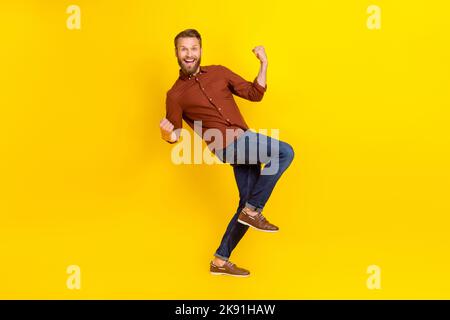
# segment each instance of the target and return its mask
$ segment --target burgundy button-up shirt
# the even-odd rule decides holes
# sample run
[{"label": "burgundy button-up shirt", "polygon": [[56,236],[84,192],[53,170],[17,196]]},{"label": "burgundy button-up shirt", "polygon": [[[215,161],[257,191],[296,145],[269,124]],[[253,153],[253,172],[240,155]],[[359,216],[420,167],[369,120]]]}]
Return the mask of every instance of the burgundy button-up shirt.
[{"label": "burgundy button-up shirt", "polygon": [[[233,94],[251,101],[261,101],[267,88],[260,85],[255,77],[253,82],[248,81],[236,74],[226,67],[221,65],[211,65],[207,66],[200,66],[200,72],[193,76],[187,76],[179,69],[179,77],[166,95],[166,117],[174,126],[174,130],[182,127],[182,118],[194,130],[194,121],[202,121],[202,137],[213,152],[219,145],[224,147],[233,141],[226,141],[226,129],[241,129],[244,131],[249,128],[240,112],[238,107],[234,99]],[[214,128],[219,130],[222,134],[223,139],[218,143],[209,137],[204,137],[205,130]],[[233,140],[237,139],[236,135]]]}]

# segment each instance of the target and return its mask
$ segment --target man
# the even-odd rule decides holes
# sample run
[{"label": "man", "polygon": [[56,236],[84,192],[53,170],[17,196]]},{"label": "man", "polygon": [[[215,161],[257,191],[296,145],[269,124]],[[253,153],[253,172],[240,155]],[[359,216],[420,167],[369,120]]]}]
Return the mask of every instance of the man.
[{"label": "man", "polygon": [[[268,64],[264,46],[257,46],[252,50],[260,62],[259,73],[253,82],[249,82],[222,65],[201,66],[202,45],[200,33],[193,29],[188,29],[179,33],[174,40],[175,52],[180,68],[178,78],[166,96],[166,117],[160,121],[161,137],[169,143],[178,142],[183,119],[194,129],[194,122],[201,121],[202,125],[200,133],[210,149],[223,163],[228,163],[233,167],[235,178],[239,191],[240,200],[237,211],[232,218],[210,265],[210,273],[246,277],[251,273],[247,270],[240,268],[229,260],[232,251],[246,232],[249,226],[261,231],[270,232],[278,232],[278,227],[270,223],[262,214],[262,210],[278,180],[293,160],[294,154],[293,148],[286,143],[250,130],[238,109],[233,94],[251,101],[260,101],[267,89],[266,76]],[[217,130],[222,138],[206,139],[208,130]],[[271,151],[270,155],[263,158],[266,153]],[[263,162],[265,167],[260,170]]]}]

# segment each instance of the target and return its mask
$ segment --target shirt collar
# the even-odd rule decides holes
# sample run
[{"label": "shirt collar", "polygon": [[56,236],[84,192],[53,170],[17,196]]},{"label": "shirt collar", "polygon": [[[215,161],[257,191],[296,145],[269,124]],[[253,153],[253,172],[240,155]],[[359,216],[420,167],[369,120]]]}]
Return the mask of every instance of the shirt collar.
[{"label": "shirt collar", "polygon": [[[181,80],[185,80],[190,79],[189,76],[188,76],[182,72],[181,67],[179,70],[179,77]],[[204,73],[208,72],[207,71],[207,68],[204,66],[200,66],[200,70],[198,74],[197,75]]]}]

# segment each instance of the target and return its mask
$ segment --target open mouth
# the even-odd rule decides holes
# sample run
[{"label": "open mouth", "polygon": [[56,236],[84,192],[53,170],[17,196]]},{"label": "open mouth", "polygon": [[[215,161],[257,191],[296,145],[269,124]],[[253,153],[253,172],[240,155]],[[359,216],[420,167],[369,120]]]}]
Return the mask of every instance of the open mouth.
[{"label": "open mouth", "polygon": [[185,59],[184,61],[186,65],[190,66],[194,64],[196,60],[194,59]]}]

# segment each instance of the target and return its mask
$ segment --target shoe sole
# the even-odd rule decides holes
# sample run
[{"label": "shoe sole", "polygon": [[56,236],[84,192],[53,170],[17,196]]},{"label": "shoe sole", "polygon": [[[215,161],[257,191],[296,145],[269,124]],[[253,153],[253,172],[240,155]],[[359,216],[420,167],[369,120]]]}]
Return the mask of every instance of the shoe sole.
[{"label": "shoe sole", "polygon": [[249,277],[250,275],[251,274],[247,275],[239,275],[227,273],[218,272],[214,272],[210,271],[211,274],[214,275],[225,275],[237,277]]},{"label": "shoe sole", "polygon": [[249,226],[259,231],[274,233],[280,231],[278,230],[268,230],[257,228],[250,224],[239,219],[237,221],[242,224],[245,225]]}]

